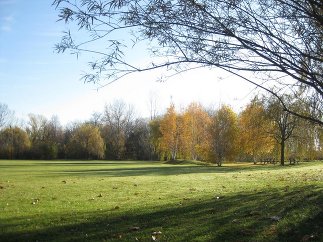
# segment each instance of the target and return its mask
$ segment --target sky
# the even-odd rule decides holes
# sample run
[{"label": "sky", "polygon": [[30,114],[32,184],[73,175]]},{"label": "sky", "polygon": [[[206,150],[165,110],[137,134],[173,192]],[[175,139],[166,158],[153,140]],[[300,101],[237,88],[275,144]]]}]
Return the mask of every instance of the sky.
[{"label": "sky", "polygon": [[[87,68],[88,57],[81,56],[77,58],[69,53],[59,54],[54,51],[54,47],[68,28],[63,22],[58,22],[58,11],[51,5],[53,0],[0,0],[0,103],[7,104],[10,109],[14,111],[17,118],[28,120],[28,114],[41,114],[48,118],[54,115],[58,117],[62,125],[71,122],[88,120],[94,112],[102,112],[106,104],[112,103],[116,100],[121,100],[134,106],[138,117],[149,117],[149,101],[152,96],[156,100],[159,113],[163,113],[172,101],[179,108],[187,106],[190,102],[199,102],[205,106],[219,106],[223,104],[231,105],[237,113],[245,105],[252,96],[251,92],[254,87],[232,76],[215,69],[201,69],[177,75],[163,83],[156,81],[161,73],[149,72],[131,75],[112,84],[99,89],[95,85],[82,83],[81,78]],[[137,61],[144,61],[142,56],[138,52]]]}]

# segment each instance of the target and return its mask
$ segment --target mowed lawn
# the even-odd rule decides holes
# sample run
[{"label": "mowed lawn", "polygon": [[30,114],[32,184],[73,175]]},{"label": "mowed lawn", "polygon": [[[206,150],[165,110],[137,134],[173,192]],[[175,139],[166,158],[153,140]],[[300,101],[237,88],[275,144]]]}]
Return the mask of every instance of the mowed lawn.
[{"label": "mowed lawn", "polygon": [[277,165],[224,164],[224,167],[206,166],[201,163],[180,162],[172,163],[127,161],[14,161],[0,160],[0,241],[323,241],[323,162],[300,163],[299,165],[281,167]]}]

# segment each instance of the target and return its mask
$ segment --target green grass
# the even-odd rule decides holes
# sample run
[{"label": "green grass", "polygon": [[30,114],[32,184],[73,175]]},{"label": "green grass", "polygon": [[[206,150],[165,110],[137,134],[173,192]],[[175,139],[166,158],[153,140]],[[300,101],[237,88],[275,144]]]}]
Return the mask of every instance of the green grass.
[{"label": "green grass", "polygon": [[206,166],[201,163],[188,162],[164,163],[157,162],[107,161],[7,161],[1,160],[0,165],[0,241],[152,241],[153,232],[162,232],[156,236],[159,241],[323,241],[323,162],[302,163],[296,166],[252,165],[229,164],[223,167]]}]

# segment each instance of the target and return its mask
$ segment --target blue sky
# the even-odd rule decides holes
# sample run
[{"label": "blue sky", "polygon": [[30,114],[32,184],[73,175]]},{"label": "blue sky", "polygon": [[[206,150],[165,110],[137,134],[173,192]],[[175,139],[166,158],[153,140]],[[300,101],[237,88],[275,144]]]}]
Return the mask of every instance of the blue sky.
[{"label": "blue sky", "polygon": [[68,30],[63,22],[57,22],[58,11],[51,5],[52,0],[0,0],[0,102],[8,105],[11,110],[15,111],[17,117],[27,120],[27,115],[31,113],[44,115],[48,118],[56,114],[64,125],[72,121],[89,119],[93,112],[103,110],[104,105],[113,102],[113,100],[120,99],[133,104],[139,116],[148,116],[149,112],[148,108],[149,98],[152,95],[156,96],[160,113],[166,108],[172,99],[177,106],[184,106],[193,101],[198,101],[205,105],[219,105],[219,103],[227,103],[239,109],[248,99],[251,86],[218,71],[200,70],[176,76],[165,83],[156,82],[158,73],[143,73],[130,76],[104,88],[97,90],[95,86],[83,83],[80,79],[87,67],[86,63],[90,60],[82,56],[78,59],[74,56],[67,53],[63,54],[54,53],[54,45],[59,42],[63,31]]}]

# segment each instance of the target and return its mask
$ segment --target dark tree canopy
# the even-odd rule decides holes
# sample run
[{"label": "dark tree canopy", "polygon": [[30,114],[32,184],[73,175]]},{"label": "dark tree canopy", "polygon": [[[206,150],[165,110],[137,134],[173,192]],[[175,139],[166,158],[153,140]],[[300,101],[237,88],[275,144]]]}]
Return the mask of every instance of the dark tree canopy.
[{"label": "dark tree canopy", "polygon": [[[96,61],[90,63],[92,71],[84,76],[85,81],[105,84],[131,73],[161,68],[170,69],[174,72],[179,72],[201,67],[220,68],[252,83],[276,96],[282,103],[285,109],[291,113],[323,125],[322,115],[323,111],[323,56],[323,4],[321,0],[153,0],[149,1],[137,0],[81,0],[77,1],[61,0],[55,0],[53,4],[60,9],[59,19],[69,23],[75,22],[78,28],[87,32],[88,39],[75,39],[72,31],[66,33],[56,48],[58,52],[63,52],[68,49],[77,54],[81,52],[91,53],[96,56]],[[154,57],[150,64],[138,66],[130,61],[127,55],[128,51],[140,42],[149,43],[149,49]],[[286,93],[297,96],[309,105],[311,111],[296,111],[288,108],[281,96]],[[125,40],[125,32],[129,33]]]}]

